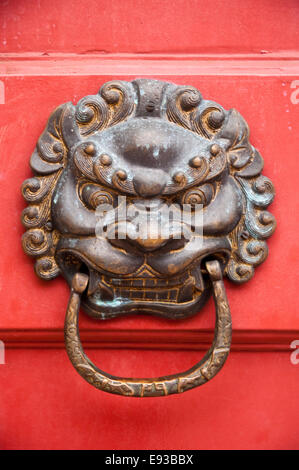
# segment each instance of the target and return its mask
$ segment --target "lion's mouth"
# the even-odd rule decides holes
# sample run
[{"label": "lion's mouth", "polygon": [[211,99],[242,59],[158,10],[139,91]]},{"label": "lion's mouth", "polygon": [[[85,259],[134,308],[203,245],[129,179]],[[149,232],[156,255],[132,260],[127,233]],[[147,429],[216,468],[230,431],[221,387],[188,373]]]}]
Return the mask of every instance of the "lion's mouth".
[{"label": "lion's mouth", "polygon": [[[157,278],[145,267],[138,276],[123,278],[112,277],[90,271],[90,279],[87,294],[90,300],[94,299],[98,304],[100,301],[107,302],[112,302],[118,299],[136,302],[154,302],[170,304],[184,303],[193,301],[195,296],[199,295],[203,289],[203,281],[200,269],[196,268],[190,269],[179,275],[169,278]],[[148,275],[144,276],[145,272]]]},{"label": "lion's mouth", "polygon": [[200,303],[204,303],[209,295],[209,284],[205,268],[205,262],[209,257],[218,259],[224,267],[229,256],[225,251],[221,253],[214,253],[204,257],[195,259],[187,268],[175,275],[163,276],[145,263],[132,274],[120,276],[106,271],[100,270],[81,254],[68,249],[59,251],[59,264],[66,278],[70,281],[76,272],[82,272],[88,275],[89,279],[87,291],[83,294],[82,301],[87,312],[92,316],[104,318],[112,318],[121,314],[133,312],[146,313],[152,313],[173,318],[182,318],[196,312]]}]

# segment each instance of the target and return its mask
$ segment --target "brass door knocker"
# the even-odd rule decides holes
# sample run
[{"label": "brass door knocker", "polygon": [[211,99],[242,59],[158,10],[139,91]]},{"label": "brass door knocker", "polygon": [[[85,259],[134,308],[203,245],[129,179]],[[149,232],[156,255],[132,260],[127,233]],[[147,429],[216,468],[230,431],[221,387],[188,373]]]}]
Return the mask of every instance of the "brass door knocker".
[{"label": "brass door knocker", "polygon": [[[266,239],[275,230],[275,219],[266,209],[275,196],[271,180],[261,175],[263,160],[259,153],[249,142],[249,126],[235,109],[227,111],[215,102],[204,100],[198,90],[190,86],[179,86],[161,81],[140,79],[132,82],[114,81],[104,84],[97,95],[86,96],[75,105],[68,103],[61,105],[52,113],[31,157],[31,167],[36,175],[22,183],[22,194],[29,205],[22,213],[22,221],[27,230],[22,240],[25,253],[36,258],[35,271],[41,279],[52,279],[61,273],[72,288],[65,321],[65,341],[69,358],[80,375],[97,388],[112,393],[129,396],[157,396],[183,392],[203,384],[216,375],[226,360],[231,345],[231,317],[222,279],[223,275],[240,284],[253,276],[255,267],[264,261],[267,255]],[[98,369],[84,353],[79,337],[78,318],[80,303],[88,315],[98,319],[108,319],[131,313],[155,314],[174,319],[185,318],[199,311],[213,292],[216,309],[216,321],[214,341],[210,349],[201,361],[185,372],[164,377],[137,379],[112,376]]]}]

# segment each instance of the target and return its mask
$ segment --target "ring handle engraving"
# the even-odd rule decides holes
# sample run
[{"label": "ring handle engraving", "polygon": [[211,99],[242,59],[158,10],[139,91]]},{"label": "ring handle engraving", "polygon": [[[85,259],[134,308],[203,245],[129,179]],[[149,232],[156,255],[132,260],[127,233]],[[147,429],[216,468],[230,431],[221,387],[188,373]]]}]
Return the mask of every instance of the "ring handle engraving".
[{"label": "ring handle engraving", "polygon": [[77,371],[85,380],[98,389],[111,393],[125,396],[144,397],[163,396],[177,393],[181,393],[203,384],[214,377],[220,370],[224,364],[230,350],[232,329],[230,310],[223,282],[221,268],[218,261],[214,260],[206,262],[206,267],[209,274],[213,289],[213,294],[216,310],[216,321],[214,339],[211,347],[202,360],[187,371],[172,375],[153,378],[125,378],[111,375],[97,368],[89,359],[84,352],[80,339],[78,321],[81,297],[87,286],[89,278],[86,274],[76,273],[73,277],[70,297],[65,318],[65,340],[67,353],[73,365]]}]

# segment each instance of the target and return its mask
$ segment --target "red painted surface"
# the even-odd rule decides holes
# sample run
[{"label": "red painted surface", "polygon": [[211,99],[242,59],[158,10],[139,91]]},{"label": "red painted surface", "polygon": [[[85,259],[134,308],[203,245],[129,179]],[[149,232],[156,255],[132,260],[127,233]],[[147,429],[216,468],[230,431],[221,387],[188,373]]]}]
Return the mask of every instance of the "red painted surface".
[{"label": "red painted surface", "polygon": [[[111,449],[162,448],[299,448],[297,391],[299,382],[299,366],[291,365],[288,344],[294,339],[299,339],[298,267],[299,262],[298,219],[298,159],[299,107],[294,82],[299,79],[298,27],[299,5],[296,0],[251,0],[241,4],[236,1],[113,1],[72,1],[3,1],[0,7],[0,170],[2,223],[0,229],[1,262],[0,267],[0,338],[15,349],[7,349],[6,364],[0,366],[0,448],[107,448]],[[61,347],[64,316],[69,290],[62,278],[46,283],[34,275],[32,260],[23,254],[20,241],[23,230],[19,220],[24,204],[19,189],[23,180],[30,176],[29,157],[50,113],[57,105],[70,100],[77,102],[83,95],[95,93],[105,81],[115,78],[131,80],[142,75],[197,86],[205,98],[213,99],[227,108],[236,107],[251,126],[251,143],[259,149],[265,160],[264,172],[275,184],[277,196],[270,210],[277,217],[278,229],[269,241],[270,255],[249,283],[239,287],[226,282],[235,332],[233,349],[251,352],[233,352],[223,370],[211,383],[180,396],[159,399],[133,400],[98,392],[82,380],[73,369]],[[105,349],[90,350],[90,354],[103,369],[116,374],[148,376],[183,370],[198,360],[211,340],[214,321],[214,307],[210,301],[200,314],[189,320],[173,322],[138,315],[108,322],[93,321],[82,315],[81,327],[86,345],[95,347],[97,339]],[[126,349],[134,344],[163,351]]]},{"label": "red painted surface", "polygon": [[222,0],[143,0],[89,0],[88,3],[81,1],[39,0],[7,0],[1,7],[1,19],[3,30],[3,38],[2,42],[3,52],[73,52],[81,54],[87,53],[128,52],[179,52],[183,54],[196,52],[207,53],[264,52],[295,50],[299,35],[297,22],[298,6],[297,0],[247,0],[241,3],[237,0],[226,2]]},{"label": "red painted surface", "polygon": [[[7,355],[7,366],[1,366],[0,379],[1,401],[0,448],[5,449],[225,449],[298,449],[299,437],[298,380],[299,368],[290,364],[289,353],[232,353],[222,371],[210,382],[204,386],[184,394],[158,398],[132,399],[99,392],[84,381],[70,365],[65,351],[29,350],[8,350]],[[198,352],[181,353],[132,351],[101,351],[90,352],[90,357],[105,367],[122,374],[163,373],[184,368],[197,360]]]}]

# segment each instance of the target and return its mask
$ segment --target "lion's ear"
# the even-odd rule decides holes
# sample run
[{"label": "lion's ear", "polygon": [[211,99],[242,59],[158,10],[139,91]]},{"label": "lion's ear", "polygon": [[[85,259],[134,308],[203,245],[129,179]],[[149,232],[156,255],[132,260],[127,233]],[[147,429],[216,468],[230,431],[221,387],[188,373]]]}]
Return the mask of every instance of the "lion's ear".
[{"label": "lion's ear", "polygon": [[239,112],[234,109],[231,109],[220,132],[217,137],[227,139],[230,143],[227,150],[230,166],[231,164],[232,173],[242,177],[249,178],[260,174],[263,168],[263,159],[259,153],[249,142],[249,129],[246,122]]},{"label": "lion's ear", "polygon": [[38,141],[35,149],[31,157],[30,164],[32,170],[38,174],[45,175],[51,174],[66,166],[67,151],[80,140],[79,130],[75,118],[75,108],[73,104],[69,102],[58,107],[51,115],[44,131]]},{"label": "lion's ear", "polygon": [[267,245],[265,240],[274,232],[276,224],[274,217],[266,210],[268,205],[272,202],[275,193],[274,188],[270,180],[261,175],[263,167],[263,160],[260,154],[249,142],[249,131],[247,123],[235,109],[231,109],[218,136],[228,141],[227,153],[230,166],[230,171],[243,192],[245,217],[240,222],[230,235],[232,250],[231,258],[225,269],[228,278],[237,283],[247,282],[253,275],[255,267],[264,261],[268,253]]},{"label": "lion's ear", "polygon": [[25,252],[36,259],[35,270],[39,277],[46,279],[52,279],[60,273],[54,257],[55,248],[58,238],[51,221],[51,203],[52,195],[62,170],[66,165],[68,151],[80,140],[79,130],[75,118],[75,108],[71,102],[58,107],[51,115],[44,131],[38,141],[31,158],[30,165],[36,176],[25,181],[22,186],[22,193],[28,204],[22,214],[22,221],[27,231],[23,234],[22,243]]}]

